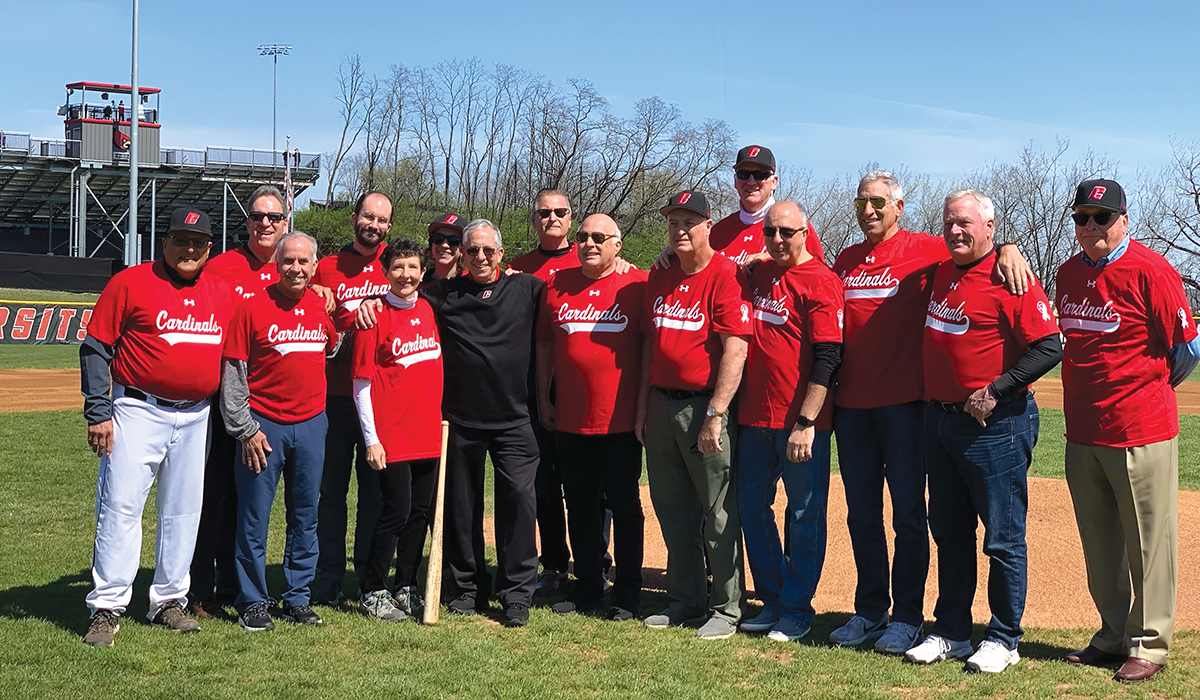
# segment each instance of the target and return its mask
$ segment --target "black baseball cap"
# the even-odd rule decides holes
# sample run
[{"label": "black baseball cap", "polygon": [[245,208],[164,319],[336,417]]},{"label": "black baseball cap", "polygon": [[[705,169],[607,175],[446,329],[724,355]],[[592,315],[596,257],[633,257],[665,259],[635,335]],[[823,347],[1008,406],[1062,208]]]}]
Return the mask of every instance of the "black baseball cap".
[{"label": "black baseball cap", "polygon": [[206,213],[195,208],[186,206],[177,208],[172,212],[168,233],[181,232],[190,232],[212,236],[212,230],[210,218]]},{"label": "black baseball cap", "polygon": [[738,152],[735,162],[735,167],[744,163],[755,163],[765,167],[773,172],[776,167],[776,163],[773,154],[768,148],[757,145],[751,145],[745,147]]},{"label": "black baseball cap", "polygon": [[689,210],[703,215],[710,218],[711,214],[710,208],[704,195],[695,191],[685,190],[670,198],[666,206],[660,208],[660,214],[667,215],[669,211],[680,208]]},{"label": "black baseball cap", "polygon": [[1087,206],[1101,208],[1121,214],[1127,213],[1127,206],[1126,197],[1122,188],[1116,181],[1105,179],[1084,180],[1077,188],[1072,208]]},{"label": "black baseball cap", "polygon": [[463,221],[459,215],[452,213],[446,213],[429,224],[428,229],[428,233],[432,234],[436,229],[444,227],[455,229],[461,235],[464,229]]}]

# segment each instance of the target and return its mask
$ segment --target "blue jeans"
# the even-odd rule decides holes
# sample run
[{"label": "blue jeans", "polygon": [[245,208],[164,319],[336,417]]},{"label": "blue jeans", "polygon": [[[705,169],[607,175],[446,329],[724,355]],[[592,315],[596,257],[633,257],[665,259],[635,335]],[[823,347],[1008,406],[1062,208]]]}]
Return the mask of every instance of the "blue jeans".
[{"label": "blue jeans", "polygon": [[[778,602],[781,614],[808,627],[816,614],[811,604],[823,567],[826,549],[831,431],[816,431],[810,460],[798,463],[788,461],[786,454],[790,429],[776,429],[741,426],[737,451],[737,497],[747,554],[757,597],[765,603]],[[772,506],[774,502],[778,483],[782,477],[788,502],[786,510],[787,552],[782,547]]]},{"label": "blue jeans", "polygon": [[925,457],[929,490],[929,526],[938,550],[939,593],[932,632],[954,641],[969,640],[971,633],[971,607],[977,583],[976,548],[976,526],[980,520],[984,526],[983,552],[989,557],[988,598],[992,616],[984,636],[1014,650],[1023,633],[1021,621],[1025,605],[1027,583],[1026,520],[1028,502],[1027,473],[1039,428],[1039,414],[1032,394],[1026,393],[997,405],[984,428],[969,414],[947,412],[938,402],[928,402],[925,409]]},{"label": "blue jeans", "polygon": [[[922,454],[923,401],[902,404],[870,408],[835,408],[833,417],[841,472],[848,509],[847,521],[857,573],[854,609],[856,614],[873,621],[884,617],[894,603],[891,619],[919,627],[924,620],[923,604],[930,557],[925,495],[926,477]],[[883,519],[883,495],[885,479],[892,507],[892,524],[895,537],[889,578],[888,550]]]},{"label": "blue jeans", "polygon": [[268,455],[266,468],[257,474],[244,463],[241,443],[236,448],[235,479],[238,495],[238,512],[235,545],[235,557],[240,591],[235,605],[240,614],[252,604],[269,600],[266,578],[266,547],[270,512],[280,478],[285,480],[285,501],[287,525],[283,567],[286,587],[281,599],[286,606],[310,604],[310,586],[316,570],[318,547],[316,532],[318,503],[324,457],[325,438],[328,426],[326,415],[323,411],[313,418],[293,424],[276,423],[257,413],[253,414],[272,449]]}]

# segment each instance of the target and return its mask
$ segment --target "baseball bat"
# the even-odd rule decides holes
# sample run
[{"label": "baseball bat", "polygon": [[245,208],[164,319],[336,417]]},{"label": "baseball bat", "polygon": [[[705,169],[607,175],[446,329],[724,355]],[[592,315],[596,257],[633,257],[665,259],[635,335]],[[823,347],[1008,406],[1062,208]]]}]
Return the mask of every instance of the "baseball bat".
[{"label": "baseball bat", "polygon": [[439,619],[442,573],[444,517],[445,482],[449,427],[448,421],[442,420],[441,425],[441,449],[439,461],[430,550],[427,562],[427,570],[425,592],[425,601],[422,622],[427,625],[435,625]]}]

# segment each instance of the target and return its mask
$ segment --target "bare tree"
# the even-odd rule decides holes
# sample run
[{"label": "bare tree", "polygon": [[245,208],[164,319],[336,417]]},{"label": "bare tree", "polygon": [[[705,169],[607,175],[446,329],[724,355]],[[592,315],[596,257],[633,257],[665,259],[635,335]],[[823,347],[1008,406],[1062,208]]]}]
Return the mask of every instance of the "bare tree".
[{"label": "bare tree", "polygon": [[1145,203],[1136,226],[1139,238],[1163,252],[1180,273],[1191,298],[1196,299],[1200,292],[1200,143],[1193,141],[1172,141],[1172,162],[1157,176],[1149,179],[1141,199]]},{"label": "bare tree", "polygon": [[338,148],[330,165],[326,199],[327,203],[332,202],[337,175],[347,155],[353,148],[359,136],[367,124],[363,118],[364,102],[370,81],[363,69],[360,56],[355,53],[346,55],[339,66],[338,77],[338,91],[336,98],[339,105],[339,114],[342,119],[342,128]]}]

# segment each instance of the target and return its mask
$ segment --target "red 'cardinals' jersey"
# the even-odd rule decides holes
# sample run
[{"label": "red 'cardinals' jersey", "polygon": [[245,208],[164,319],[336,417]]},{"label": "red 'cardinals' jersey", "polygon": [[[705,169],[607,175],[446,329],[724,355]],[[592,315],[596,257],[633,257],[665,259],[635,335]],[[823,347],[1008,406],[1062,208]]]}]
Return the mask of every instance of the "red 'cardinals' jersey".
[{"label": "red 'cardinals' jersey", "polygon": [[556,273],[561,270],[579,268],[581,265],[574,243],[567,248],[556,251],[554,255],[549,255],[538,247],[511,261],[508,266],[511,269],[530,274],[544,281],[548,281]]},{"label": "red 'cardinals' jersey", "polygon": [[1192,340],[1197,335],[1179,274],[1162,256],[1131,239],[1125,253],[1102,268],[1088,267],[1077,254],[1060,267],[1057,277],[1057,306],[1065,342],[1062,372],[1067,439],[1078,444],[1099,445],[1123,448],[1150,444],[1173,438],[1180,432],[1176,394],[1169,382],[1169,351],[1174,345]]},{"label": "red 'cardinals' jersey", "polygon": [[926,395],[928,399],[946,402],[964,402],[974,391],[987,385],[1005,371],[1011,368],[1033,342],[1060,332],[1041,284],[1035,282],[1024,296],[1015,296],[991,279],[997,255],[993,252],[972,267],[962,271],[951,261],[942,262],[937,269],[925,320],[924,361]]},{"label": "red 'cardinals' jersey", "polygon": [[722,346],[719,334],[748,337],[752,335],[748,294],[744,277],[735,262],[721,255],[715,255],[703,270],[693,274],[685,274],[677,257],[672,257],[668,268],[651,270],[647,284],[644,330],[652,339],[651,385],[663,388],[700,391],[714,389]]},{"label": "red 'cardinals' jersey", "polygon": [[[334,255],[323,258],[319,261],[316,274],[310,283],[331,288],[338,306],[333,315],[338,319],[338,327],[344,334],[342,346],[336,356],[327,363],[326,372],[329,395],[348,397],[352,395],[351,367],[355,331],[353,327],[353,314],[364,299],[383,296],[391,289],[378,256],[366,256],[358,254],[351,243]],[[380,246],[379,254],[384,249]]]},{"label": "red 'cardinals' jersey", "polygon": [[221,350],[237,298],[220,277],[201,272],[194,285],[183,285],[169,277],[163,260],[128,267],[111,279],[96,303],[87,331],[94,339],[115,348],[110,372],[115,383],[136,388],[162,398],[181,401],[199,401],[211,396],[219,387]]},{"label": "red 'cardinals' jersey", "polygon": [[636,269],[620,274],[613,273],[596,280],[589,279],[580,268],[560,271],[547,282],[543,304],[539,317],[538,337],[540,342],[553,342],[554,377],[557,387],[555,409],[555,430],[580,434],[612,434],[633,431],[639,384],[643,338],[642,331],[647,273]]},{"label": "red 'cardinals' jersey", "polygon": [[847,247],[836,259],[832,270],[842,279],[845,319],[843,358],[834,399],[836,405],[851,408],[871,408],[901,404],[921,400],[924,392],[922,349],[924,317],[928,306],[931,283],[938,263],[950,259],[944,240],[931,235],[900,230],[890,238],[877,244],[866,241]]},{"label": "red 'cardinals' jersey", "polygon": [[371,380],[371,402],[377,434],[385,451],[388,463],[440,457],[443,383],[443,363],[439,336],[433,311],[428,302],[419,298],[411,308],[397,308],[397,297],[390,295],[377,315],[377,323],[372,329],[357,331],[354,350],[353,377]]},{"label": "red 'cardinals' jersey", "polygon": [[258,259],[244,243],[232,250],[219,254],[207,262],[205,270],[224,279],[235,292],[243,298],[250,298],[267,287],[277,283],[279,278],[275,261],[264,262]]},{"label": "red 'cardinals' jersey", "polygon": [[[739,265],[744,265],[750,256],[766,252],[762,234],[764,223],[746,224],[741,220],[739,212],[735,212],[715,223],[710,233],[710,244],[716,251],[729,258]],[[824,260],[824,256],[822,246],[814,226],[809,221],[805,249],[818,260]]]},{"label": "red 'cardinals' jersey", "polygon": [[319,375],[325,363],[325,355],[337,343],[337,335],[322,298],[309,290],[298,300],[286,296],[274,285],[240,304],[234,316],[224,350],[224,357],[247,362],[250,408],[271,420],[282,423],[295,423],[312,418],[325,409],[325,388],[311,379]]},{"label": "red 'cardinals' jersey", "polygon": [[[806,394],[813,362],[812,344],[820,342],[842,342],[842,288],[837,276],[821,261],[815,258],[794,267],[781,267],[772,260],[759,264],[754,271],[750,284],[753,306],[753,339],[750,343],[744,382],[740,390],[739,424],[776,429],[789,428],[794,425]],[[817,417],[816,429],[827,430],[832,428],[831,399],[830,395]]]}]

